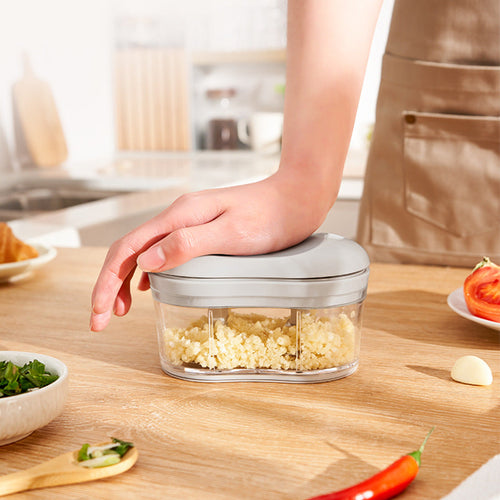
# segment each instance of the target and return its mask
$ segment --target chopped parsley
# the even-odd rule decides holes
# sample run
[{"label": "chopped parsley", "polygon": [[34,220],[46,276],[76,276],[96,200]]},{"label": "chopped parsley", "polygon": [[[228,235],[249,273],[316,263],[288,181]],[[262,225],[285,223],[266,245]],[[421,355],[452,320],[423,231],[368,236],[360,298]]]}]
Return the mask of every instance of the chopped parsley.
[{"label": "chopped parsley", "polygon": [[58,379],[58,374],[52,374],[45,369],[45,365],[36,359],[21,366],[16,365],[11,361],[0,361],[0,398],[20,394],[46,386]]}]

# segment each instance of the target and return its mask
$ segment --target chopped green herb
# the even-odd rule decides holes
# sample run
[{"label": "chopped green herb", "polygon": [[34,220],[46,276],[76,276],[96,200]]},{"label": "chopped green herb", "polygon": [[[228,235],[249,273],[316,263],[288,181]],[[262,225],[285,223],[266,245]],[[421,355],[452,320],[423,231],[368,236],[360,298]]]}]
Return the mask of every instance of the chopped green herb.
[{"label": "chopped green herb", "polygon": [[87,443],[85,443],[79,451],[78,454],[77,458],[79,462],[82,461],[91,459],[88,453],[88,450],[90,445]]},{"label": "chopped green herb", "polygon": [[122,457],[130,448],[134,446],[133,443],[124,441],[116,438],[112,438],[113,442],[118,444],[118,446],[112,449],[115,451]]},{"label": "chopped green herb", "polygon": [[45,365],[36,359],[21,366],[16,365],[10,361],[0,361],[0,398],[20,394],[46,386],[58,379],[58,375],[52,374],[45,369]]},{"label": "chopped green herb", "polygon": [[120,462],[121,458],[118,454],[114,453],[112,454],[104,455],[99,457],[83,461],[78,464],[82,466],[88,468],[92,468],[103,467],[107,466],[114,465]]},{"label": "chopped green herb", "polygon": [[81,466],[93,468],[94,467],[101,467],[111,465],[118,463],[128,450],[134,446],[133,443],[120,440],[116,438],[111,438],[112,442],[99,446],[91,446],[87,443],[83,444],[77,455],[77,460]]}]

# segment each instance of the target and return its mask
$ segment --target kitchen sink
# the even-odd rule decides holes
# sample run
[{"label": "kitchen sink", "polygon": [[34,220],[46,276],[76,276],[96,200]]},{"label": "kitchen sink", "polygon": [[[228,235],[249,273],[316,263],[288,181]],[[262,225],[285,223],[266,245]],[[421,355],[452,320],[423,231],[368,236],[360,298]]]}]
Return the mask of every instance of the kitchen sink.
[{"label": "kitchen sink", "polygon": [[96,201],[133,192],[129,189],[110,189],[103,186],[92,185],[88,180],[80,179],[47,180],[38,179],[37,181],[21,182],[10,186],[6,189],[0,190],[0,221],[6,221],[29,217],[43,213],[55,211],[82,204]]}]

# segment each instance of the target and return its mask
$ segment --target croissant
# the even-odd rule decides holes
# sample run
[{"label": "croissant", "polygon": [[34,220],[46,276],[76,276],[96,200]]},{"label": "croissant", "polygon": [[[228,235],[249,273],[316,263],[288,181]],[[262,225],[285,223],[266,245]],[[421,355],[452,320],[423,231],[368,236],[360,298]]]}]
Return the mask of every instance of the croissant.
[{"label": "croissant", "polygon": [[10,227],[6,223],[0,222],[0,264],[20,261],[37,257],[38,253],[36,249],[15,237]]}]

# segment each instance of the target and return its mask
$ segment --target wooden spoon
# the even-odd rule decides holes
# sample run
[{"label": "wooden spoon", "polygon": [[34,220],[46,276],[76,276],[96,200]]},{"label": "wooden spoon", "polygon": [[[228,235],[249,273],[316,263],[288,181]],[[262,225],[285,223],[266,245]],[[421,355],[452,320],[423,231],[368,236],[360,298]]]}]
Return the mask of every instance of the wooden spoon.
[{"label": "wooden spoon", "polygon": [[29,490],[47,487],[91,481],[119,474],[128,470],[134,465],[138,457],[137,449],[134,447],[128,450],[119,463],[113,465],[95,468],[88,468],[78,465],[77,458],[78,450],[61,455],[31,468],[2,476],[0,476],[0,496],[8,495],[14,493]]}]

